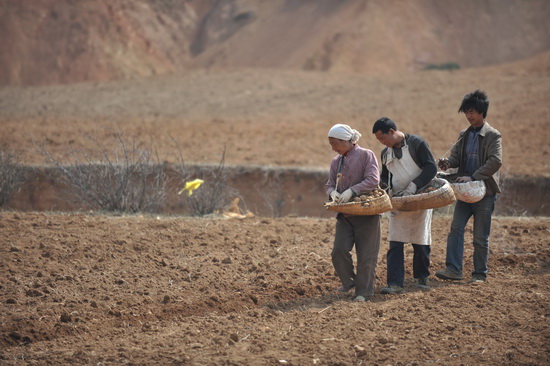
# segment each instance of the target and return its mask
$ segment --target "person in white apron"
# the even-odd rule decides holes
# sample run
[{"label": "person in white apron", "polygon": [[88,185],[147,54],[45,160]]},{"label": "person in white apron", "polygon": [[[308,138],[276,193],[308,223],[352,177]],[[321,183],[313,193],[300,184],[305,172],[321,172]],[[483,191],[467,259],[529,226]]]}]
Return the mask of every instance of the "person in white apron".
[{"label": "person in white apron", "polygon": [[[419,136],[403,133],[397,130],[395,122],[386,117],[377,120],[373,127],[373,132],[379,141],[387,147],[382,150],[382,168],[381,181],[387,183],[390,196],[403,196],[415,194],[421,188],[429,184],[437,172],[437,166],[427,143]],[[389,248],[387,254],[387,286],[381,289],[382,294],[397,294],[403,292],[405,271],[404,266],[404,243],[411,243],[414,249],[413,264],[413,275],[417,282],[417,286],[423,289],[429,289],[431,238],[431,229],[432,209],[413,211],[390,211],[389,216]]]}]

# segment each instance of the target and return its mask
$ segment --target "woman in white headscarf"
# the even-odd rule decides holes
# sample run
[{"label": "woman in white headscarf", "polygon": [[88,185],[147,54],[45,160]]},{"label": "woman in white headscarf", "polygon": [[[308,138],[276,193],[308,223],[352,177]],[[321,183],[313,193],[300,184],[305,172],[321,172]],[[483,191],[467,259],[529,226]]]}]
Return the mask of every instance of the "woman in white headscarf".
[{"label": "woman in white headscarf", "polygon": [[[332,262],[342,284],[337,291],[348,292],[355,287],[355,294],[354,301],[365,301],[374,294],[375,273],[380,245],[380,215],[360,216],[337,213],[336,231],[332,253]],[[325,190],[330,199],[338,203],[344,203],[350,201],[356,196],[369,192],[378,187],[379,183],[379,166],[375,155],[371,150],[360,147],[357,143],[361,135],[358,131],[345,124],[336,124],[329,130],[328,139],[333,151],[338,153],[331,162],[329,178],[325,186]],[[355,272],[351,252],[355,245],[357,256],[357,267]]]}]

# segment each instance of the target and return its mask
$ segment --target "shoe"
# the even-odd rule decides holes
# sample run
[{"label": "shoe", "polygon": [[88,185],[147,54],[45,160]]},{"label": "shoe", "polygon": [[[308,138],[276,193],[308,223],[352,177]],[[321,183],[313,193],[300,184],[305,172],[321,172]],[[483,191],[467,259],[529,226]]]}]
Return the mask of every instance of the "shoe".
[{"label": "shoe", "polygon": [[482,283],[486,281],[486,278],[479,275],[474,275],[470,281],[467,282],[470,283]]},{"label": "shoe", "polygon": [[352,300],[355,302],[365,302],[367,301],[365,297],[360,295],[358,296],[357,296]]},{"label": "shoe", "polygon": [[419,278],[417,281],[416,287],[426,290],[430,289],[429,280],[429,278],[427,277],[425,278]]},{"label": "shoe", "polygon": [[382,293],[380,294],[401,294],[404,290],[403,288],[396,285],[390,285],[390,286],[382,288],[380,292]]},{"label": "shoe", "polygon": [[355,283],[353,283],[348,287],[347,287],[343,285],[337,288],[337,291],[342,293],[346,293],[352,289],[356,287]]},{"label": "shoe", "polygon": [[446,280],[452,280],[457,281],[462,280],[462,276],[457,274],[453,272],[448,269],[444,269],[446,270],[442,270],[436,271],[435,276],[441,279]]}]

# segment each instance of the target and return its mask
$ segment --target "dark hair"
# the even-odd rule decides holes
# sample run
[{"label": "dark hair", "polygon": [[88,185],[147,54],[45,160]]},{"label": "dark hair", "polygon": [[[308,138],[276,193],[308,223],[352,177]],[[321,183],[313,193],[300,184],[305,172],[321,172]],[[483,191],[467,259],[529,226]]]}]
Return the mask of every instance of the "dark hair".
[{"label": "dark hair", "polygon": [[387,134],[391,128],[392,129],[397,132],[397,127],[394,121],[386,117],[381,117],[383,118],[380,118],[374,123],[372,131],[373,134],[380,130],[383,134]]},{"label": "dark hair", "polygon": [[465,95],[461,104],[458,111],[459,113],[461,112],[466,113],[468,110],[473,109],[479,113],[483,115],[484,118],[486,118],[489,105],[489,100],[486,93],[480,90],[477,90],[473,92]]}]

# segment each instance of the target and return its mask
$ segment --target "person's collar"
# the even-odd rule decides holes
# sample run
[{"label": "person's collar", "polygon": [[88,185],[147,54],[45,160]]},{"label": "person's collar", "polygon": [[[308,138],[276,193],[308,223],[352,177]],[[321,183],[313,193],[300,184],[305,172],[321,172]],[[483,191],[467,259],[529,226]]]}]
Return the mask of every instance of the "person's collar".
[{"label": "person's collar", "polygon": [[469,131],[473,133],[473,134],[477,134],[482,136],[486,134],[482,131],[485,131],[485,126],[487,123],[488,122],[484,120],[482,125],[478,127],[469,126]]},{"label": "person's collar", "polygon": [[482,125],[478,127],[476,127],[470,126],[470,131],[477,133],[481,133],[479,132],[485,127],[487,123],[486,120],[484,120]]},{"label": "person's collar", "polygon": [[487,131],[490,127],[489,122],[488,124],[487,120],[484,120],[484,122],[479,133],[482,136],[484,136]]},{"label": "person's collar", "polygon": [[357,144],[354,143],[350,150],[349,150],[345,153],[342,155],[345,157],[347,157],[350,153],[356,149],[357,145]]},{"label": "person's collar", "polygon": [[401,134],[403,135],[399,137],[402,137],[400,141],[393,145],[392,148],[396,149],[397,148],[402,148],[405,144],[406,135],[405,134]]}]

